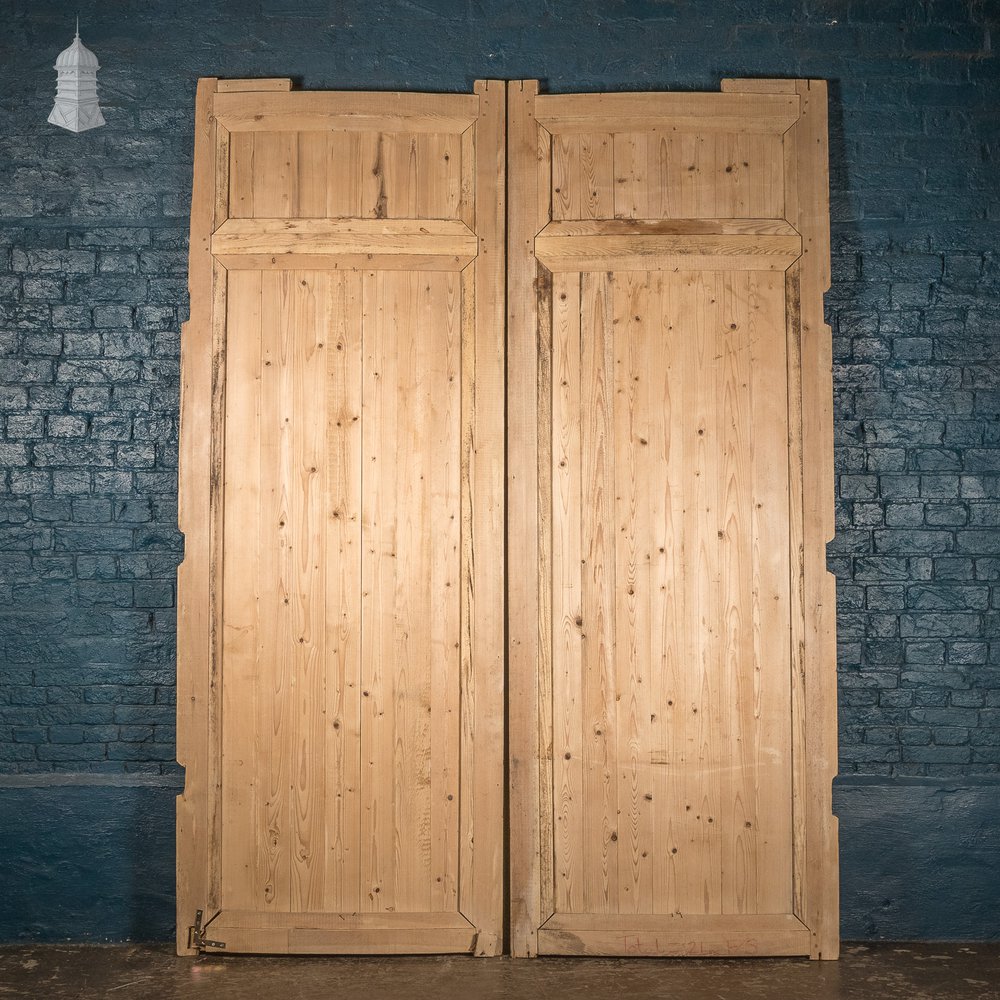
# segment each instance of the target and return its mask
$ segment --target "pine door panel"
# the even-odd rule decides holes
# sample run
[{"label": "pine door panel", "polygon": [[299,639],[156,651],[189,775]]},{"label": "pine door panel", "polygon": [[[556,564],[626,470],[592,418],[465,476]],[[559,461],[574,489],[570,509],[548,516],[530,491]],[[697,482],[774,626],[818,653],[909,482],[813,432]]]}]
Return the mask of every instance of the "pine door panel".
[{"label": "pine door panel", "polygon": [[516,954],[803,954],[837,956],[836,829],[829,802],[835,759],[832,624],[822,607],[833,598],[823,562],[832,502],[822,478],[830,475],[830,371],[823,348],[822,293],[827,286],[825,89],[818,83],[736,81],[722,94],[541,95],[527,80],[510,89],[509,425],[511,832],[512,946]]},{"label": "pine door panel", "polygon": [[255,81],[200,83],[191,263],[192,318],[184,330],[182,513],[187,555],[180,571],[179,759],[188,771],[178,805],[178,949],[281,953],[496,952],[502,939],[503,695],[503,476],[504,84],[480,82],[472,95],[307,94],[254,88]]}]

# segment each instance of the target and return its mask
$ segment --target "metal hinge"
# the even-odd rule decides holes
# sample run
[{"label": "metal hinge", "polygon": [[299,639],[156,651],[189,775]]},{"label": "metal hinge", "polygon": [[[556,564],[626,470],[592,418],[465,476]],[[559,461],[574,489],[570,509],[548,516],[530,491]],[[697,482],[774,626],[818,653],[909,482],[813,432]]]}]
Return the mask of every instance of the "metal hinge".
[{"label": "metal hinge", "polygon": [[226,949],[225,943],[218,941],[209,939],[205,937],[205,929],[202,924],[203,918],[203,911],[200,909],[196,911],[196,916],[194,925],[189,927],[189,947],[202,952],[205,948]]}]

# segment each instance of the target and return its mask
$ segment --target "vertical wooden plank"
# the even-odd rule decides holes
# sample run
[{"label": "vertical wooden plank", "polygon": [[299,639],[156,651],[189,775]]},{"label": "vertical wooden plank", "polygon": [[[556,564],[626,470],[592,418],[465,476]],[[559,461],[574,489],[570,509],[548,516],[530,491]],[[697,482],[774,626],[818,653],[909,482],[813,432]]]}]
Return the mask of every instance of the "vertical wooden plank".
[{"label": "vertical wooden plank", "polygon": [[[754,757],[740,761],[746,775],[752,775],[759,809],[745,820],[748,846],[754,848],[758,871],[752,908],[758,912],[791,912],[793,891],[792,780],[791,766],[793,729],[790,657],[791,613],[789,566],[794,563],[790,550],[788,395],[784,321],[784,277],[766,272],[747,272],[747,352],[749,356],[749,424],[752,443],[751,492],[746,504],[750,517],[753,545],[750,558],[754,604],[753,643],[754,675],[745,677],[741,708],[744,718],[743,729],[754,737],[742,743],[743,752]],[[745,798],[750,796],[751,780],[746,780]],[[763,427],[774,429],[770,434],[760,434]]]},{"label": "vertical wooden plank", "polygon": [[830,288],[827,99],[825,80],[796,81],[802,109],[801,117],[788,136],[795,145],[796,223],[803,235],[801,281],[803,396],[803,454],[809,459],[804,466],[803,489],[805,539],[806,679],[807,750],[809,791],[807,822],[810,848],[806,863],[807,880],[806,921],[813,933],[812,957],[832,959],[839,955],[839,887],[836,819],[832,814],[832,781],[837,772],[835,636],[835,579],[826,569],[825,547],[834,535],[832,397],[832,342],[830,328],[823,322],[823,293]]},{"label": "vertical wooden plank", "polygon": [[384,165],[386,212],[384,218],[417,218],[418,176],[421,171],[419,162],[422,150],[415,134],[402,132],[382,133],[381,140],[382,146],[381,161]]},{"label": "vertical wooden plank", "polygon": [[623,132],[614,134],[613,145],[615,218],[630,219],[649,219],[650,186],[647,180],[648,150],[649,137],[646,133],[634,132]]},{"label": "vertical wooden plank", "polygon": [[328,180],[326,199],[328,215],[333,218],[361,217],[365,214],[362,207],[362,181],[366,166],[362,154],[362,139],[365,133],[359,132],[331,132],[326,135],[328,166],[327,174]]},{"label": "vertical wooden plank", "polygon": [[[671,137],[668,148],[668,176],[671,188],[667,196],[667,212],[675,212],[682,218],[697,218],[700,214],[699,199],[701,163],[700,159],[701,137],[693,134],[683,134]],[[677,165],[677,172],[671,172],[669,166],[671,161]]]},{"label": "vertical wooden plank", "polygon": [[394,811],[395,705],[392,697],[393,667],[395,657],[396,527],[395,477],[393,469],[397,427],[397,363],[391,332],[387,333],[385,273],[365,271],[363,281],[364,378],[362,404],[363,461],[362,522],[362,752],[362,911],[377,912],[394,908]]},{"label": "vertical wooden plank", "polygon": [[[795,828],[798,835],[804,828],[805,844],[796,841],[795,866],[804,873],[804,883],[795,892],[796,913],[810,929],[813,959],[835,959],[839,953],[839,890],[838,821],[832,814],[832,782],[837,770],[835,635],[835,579],[826,569],[826,546],[834,532],[832,417],[832,342],[830,328],[823,322],[823,293],[830,288],[827,98],[826,81],[723,80],[724,91],[759,91],[799,93],[800,119],[782,138],[784,151],[784,215],[803,235],[803,254],[797,272],[801,322],[802,558],[802,604],[805,616],[802,649],[805,752],[794,765],[796,787],[802,789],[801,815],[796,813]],[[776,198],[777,170],[771,178],[771,195]]]},{"label": "vertical wooden plank", "polygon": [[326,711],[325,698],[327,597],[324,571],[328,556],[326,546],[326,509],[323,475],[325,453],[327,332],[329,325],[329,276],[321,272],[292,272],[288,359],[292,370],[292,430],[290,478],[288,484],[291,530],[289,547],[292,633],[290,748],[291,877],[290,910],[304,912],[323,909],[326,826],[326,756],[319,751],[326,744]]},{"label": "vertical wooden plank", "polygon": [[618,856],[617,913],[651,912],[652,902],[651,824],[649,779],[650,667],[650,637],[647,540],[649,536],[648,493],[644,489],[649,462],[648,452],[649,436],[646,385],[651,375],[645,346],[656,328],[649,287],[650,276],[645,272],[626,272],[616,277],[613,313],[613,443],[614,454],[611,509],[615,512],[606,527],[613,549],[615,590],[614,623],[614,682],[616,706],[614,751],[618,797]]},{"label": "vertical wooden plank", "polygon": [[538,668],[538,741],[542,751],[539,757],[539,838],[541,846],[539,857],[539,915],[541,924],[556,910],[554,871],[556,826],[554,777],[555,735],[555,717],[552,638],[556,627],[554,592],[553,507],[552,459],[553,451],[553,330],[554,324],[553,275],[540,266],[536,283],[538,400],[538,493],[537,504],[539,557],[537,571],[539,629]]},{"label": "vertical wooden plank", "polygon": [[357,216],[369,218],[388,218],[388,169],[387,162],[389,150],[385,134],[372,132],[361,132],[356,146],[359,168],[356,172],[358,179],[358,191]]},{"label": "vertical wooden plank", "polygon": [[587,219],[614,218],[614,187],[613,137],[606,133],[580,133],[579,138],[579,165],[577,184],[580,190],[580,218]]},{"label": "vertical wooden plank", "polygon": [[[750,384],[754,334],[768,342],[764,350],[771,351],[768,328],[751,325],[748,272],[728,272],[721,278],[716,347],[720,360],[720,569],[721,648],[720,667],[722,790],[718,821],[722,852],[721,909],[723,913],[758,912],[757,891],[761,858],[757,827],[761,774],[759,770],[761,701],[773,692],[762,690],[761,672],[774,670],[774,663],[760,661],[761,602],[759,573],[754,572],[753,560],[757,549],[770,541],[754,535],[755,519],[751,506],[752,479],[758,454],[775,437],[783,444],[779,425],[752,424]],[[760,386],[764,394],[779,395],[780,384]],[[780,810],[787,806],[787,789],[778,788]],[[778,647],[778,670],[783,670],[783,651]],[[762,608],[773,625],[769,605]],[[781,712],[787,711],[787,703],[779,706]],[[779,547],[778,558],[786,554]]]},{"label": "vertical wooden plank", "polygon": [[226,322],[231,344],[227,356],[226,482],[223,587],[226,598],[223,610],[222,761],[222,832],[221,847],[222,907],[251,910],[256,904],[254,878],[256,861],[259,782],[256,767],[259,751],[256,718],[260,664],[257,657],[259,568],[257,547],[242,544],[247,534],[255,535],[260,504],[260,468],[259,437],[261,362],[261,273],[250,271],[232,272]]},{"label": "vertical wooden plank", "polygon": [[261,735],[259,773],[263,785],[260,848],[257,879],[260,908],[288,912],[291,900],[291,803],[290,758],[293,750],[291,730],[291,692],[294,636],[290,547],[294,542],[289,493],[292,477],[293,410],[292,387],[294,374],[291,354],[294,336],[289,304],[294,271],[263,272],[261,314],[263,349],[261,423],[261,466],[265,478],[262,482],[259,549],[261,554],[261,618],[259,662],[262,666],[258,724]]},{"label": "vertical wooden plank", "polygon": [[801,328],[800,297],[800,265],[797,261],[785,273],[785,310],[786,324],[789,446],[788,453],[789,504],[790,598],[791,620],[790,629],[792,718],[791,723],[793,880],[792,913],[804,919],[805,865],[807,845],[806,806],[807,802],[806,761],[805,645],[803,483]]},{"label": "vertical wooden plank", "polygon": [[233,218],[252,218],[254,214],[253,189],[253,168],[254,132],[237,132],[230,135],[229,146],[229,216]]},{"label": "vertical wooden plank", "polygon": [[552,144],[552,214],[553,220],[577,219],[581,217],[581,192],[578,180],[580,160],[580,136],[574,133],[563,133],[553,137]]},{"label": "vertical wooden plank", "polygon": [[361,510],[362,446],[362,367],[363,361],[361,272],[343,272],[330,282],[330,323],[327,335],[333,348],[327,352],[326,419],[326,487],[328,510],[326,581],[328,651],[326,693],[328,758],[326,796],[328,820],[324,894],[327,908],[336,913],[361,911],[361,634],[362,543]]},{"label": "vertical wooden plank", "polygon": [[[381,621],[384,654],[394,707],[391,740],[392,778],[392,891],[383,888],[383,905],[405,913],[430,909],[430,749],[429,728],[431,663],[447,673],[447,662],[435,658],[432,640],[438,594],[432,590],[434,557],[428,525],[434,524],[430,500],[432,485],[428,460],[420,442],[433,439],[430,412],[432,394],[448,395],[436,376],[442,364],[431,359],[440,349],[439,316],[427,311],[428,299],[422,292],[431,275],[387,271],[381,275],[384,309],[381,335],[384,345],[383,356],[393,353],[394,380],[386,382],[387,391],[395,393],[396,422],[383,441],[380,460],[394,478],[394,539],[390,556],[396,568],[390,615]],[[395,444],[395,461],[388,443],[389,437]],[[385,795],[385,787],[373,793]]]},{"label": "vertical wooden plank", "polygon": [[460,137],[461,163],[460,186],[457,210],[457,217],[473,230],[476,225],[476,137],[478,124],[467,127]]},{"label": "vertical wooden plank", "polygon": [[321,132],[301,132],[296,134],[297,145],[296,154],[296,183],[297,195],[296,216],[302,218],[325,218],[328,214],[327,197],[330,186],[328,173],[330,168],[329,143],[329,133]]},{"label": "vertical wooden plank", "polygon": [[649,408],[649,466],[646,482],[650,521],[649,554],[651,707],[650,712],[650,752],[653,842],[653,913],[672,913],[678,910],[676,866],[679,828],[683,822],[685,803],[683,792],[683,736],[679,723],[682,701],[677,692],[687,662],[679,645],[681,633],[681,561],[684,553],[683,512],[684,439],[681,428],[685,374],[679,359],[680,318],[676,276],[657,275],[658,324],[650,332],[646,404]]},{"label": "vertical wooden plank", "polygon": [[581,298],[581,396],[591,401],[581,427],[582,478],[581,489],[581,516],[584,700],[584,773],[583,892],[585,913],[614,913],[618,911],[620,821],[617,779],[617,704],[618,690],[615,666],[617,581],[615,555],[616,534],[615,511],[615,358],[614,299],[621,291],[607,273],[589,273],[582,275]]},{"label": "vertical wooden plank", "polygon": [[[552,679],[552,773],[550,778],[554,810],[555,911],[565,913],[583,910],[582,830],[583,812],[583,705],[581,644],[583,631],[581,592],[581,389],[580,356],[581,348],[580,275],[560,273],[553,276],[553,295],[550,460],[552,545],[551,573],[552,589],[551,671]],[[544,424],[540,428],[540,448],[544,437]],[[540,398],[540,409],[544,409],[546,401]]]},{"label": "vertical wooden plank", "polygon": [[671,146],[679,137],[666,134],[651,134],[647,146],[647,174],[649,190],[648,199],[650,219],[664,219],[674,217],[675,206],[670,203],[676,198],[679,188],[677,182],[682,175],[678,164],[674,160],[674,154]]},{"label": "vertical wooden plank", "polygon": [[209,242],[214,226],[215,197],[213,100],[217,79],[205,78],[198,81],[195,121],[195,176],[192,200],[188,285],[192,303],[191,316],[182,328],[181,387],[181,428],[178,522],[185,535],[185,558],[178,568],[178,666],[177,759],[185,769],[185,788],[176,801],[177,862],[176,949],[179,955],[194,953],[187,940],[195,909],[207,906],[211,844],[205,822],[209,811],[208,704],[208,645],[209,555],[207,531],[210,484],[210,436],[193,433],[195,427],[204,428],[211,418],[211,306],[212,262]]},{"label": "vertical wooden plank", "polygon": [[686,543],[683,565],[685,606],[682,637],[689,666],[684,672],[683,697],[679,722],[686,737],[683,769],[685,781],[684,830],[678,853],[678,899],[682,913],[717,913],[720,902],[721,858],[715,827],[721,793],[716,735],[719,731],[717,650],[718,596],[718,477],[715,459],[719,449],[717,420],[716,341],[712,314],[718,276],[713,272],[693,272],[685,276],[681,286],[684,323],[682,348],[687,379],[683,427],[689,464],[685,477],[684,535]]},{"label": "vertical wooden plank", "polygon": [[293,132],[272,132],[260,131],[255,133],[252,182],[254,213],[257,218],[294,218],[298,211],[298,134]]},{"label": "vertical wooden plank", "polygon": [[[543,223],[537,207],[540,200],[539,129],[534,120],[534,102],[538,92],[537,80],[511,82],[508,93],[508,148],[510,205],[518,206],[510,215],[507,289],[508,369],[507,407],[509,460],[507,467],[509,726],[510,948],[514,957],[531,957],[537,953],[537,928],[540,921],[539,856],[539,736],[537,648],[545,638],[539,634],[537,580],[538,552],[538,490],[536,300],[534,285],[537,275],[533,242]],[[543,186],[545,202],[550,196],[547,183]]]},{"label": "vertical wooden plank", "polygon": [[441,912],[457,909],[459,844],[461,664],[461,538],[462,346],[462,278],[454,273],[422,274],[426,286],[420,312],[433,319],[441,335],[436,341],[426,338],[424,366],[432,366],[436,376],[434,385],[428,388],[427,402],[430,419],[423,433],[425,440],[448,443],[446,461],[434,460],[425,467],[429,485],[429,523],[434,526],[431,553],[431,595],[430,700],[428,718],[430,725],[430,910]]},{"label": "vertical wooden plank", "polygon": [[462,448],[472,495],[471,518],[472,553],[468,573],[468,604],[472,674],[463,691],[463,711],[470,714],[475,741],[462,744],[462,778],[472,799],[472,825],[463,829],[463,855],[471,849],[471,869],[468,880],[462,876],[459,902],[461,911],[479,930],[475,952],[480,955],[498,955],[503,945],[503,911],[504,815],[503,778],[505,682],[503,656],[504,626],[504,423],[504,284],[506,221],[505,180],[506,159],[505,132],[506,83],[479,79],[473,87],[481,102],[475,137],[476,175],[476,226],[480,249],[473,266],[475,270],[475,387],[470,445]]},{"label": "vertical wooden plank", "polygon": [[417,218],[453,219],[458,217],[461,183],[462,158],[461,138],[453,134],[437,133],[415,134],[417,177],[414,211]]}]

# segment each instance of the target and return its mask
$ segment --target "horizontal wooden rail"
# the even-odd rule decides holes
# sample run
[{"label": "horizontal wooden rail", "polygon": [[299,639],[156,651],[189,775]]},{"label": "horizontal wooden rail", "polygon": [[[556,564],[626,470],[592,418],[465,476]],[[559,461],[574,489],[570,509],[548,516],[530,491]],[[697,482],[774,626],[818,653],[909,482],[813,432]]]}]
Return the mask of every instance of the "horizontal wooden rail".
[{"label": "horizontal wooden rail", "polygon": [[689,220],[639,221],[627,220],[551,222],[535,237],[535,255],[552,272],[688,269],[741,270],[785,270],[801,255],[801,237],[783,220],[765,219],[760,220]]},{"label": "horizontal wooden rail", "polygon": [[478,237],[459,220],[377,219],[268,219],[227,219],[212,235],[212,254],[229,269],[352,269],[368,267],[391,269],[452,271],[464,269],[477,255]]},{"label": "horizontal wooden rail", "polygon": [[621,133],[630,131],[700,133],[783,133],[798,121],[801,102],[796,94],[698,93],[616,93],[560,95],[539,95],[536,100],[537,122],[551,132]]},{"label": "horizontal wooden rail", "polygon": [[476,120],[479,112],[479,95],[451,95],[386,92],[280,92],[272,93],[231,91],[215,94],[214,113],[217,122],[229,131],[324,131],[329,130],[461,133]]},{"label": "horizontal wooden rail", "polygon": [[476,945],[476,929],[465,917],[456,912],[380,913],[347,914],[325,913],[289,913],[267,914],[256,911],[222,911],[206,928],[207,937],[224,944],[226,953],[324,954],[469,953]]},{"label": "horizontal wooden rail", "polygon": [[555,914],[538,931],[538,954],[562,955],[615,954],[628,956],[767,955],[809,955],[810,935],[808,928],[792,914],[687,915],[651,914]]}]

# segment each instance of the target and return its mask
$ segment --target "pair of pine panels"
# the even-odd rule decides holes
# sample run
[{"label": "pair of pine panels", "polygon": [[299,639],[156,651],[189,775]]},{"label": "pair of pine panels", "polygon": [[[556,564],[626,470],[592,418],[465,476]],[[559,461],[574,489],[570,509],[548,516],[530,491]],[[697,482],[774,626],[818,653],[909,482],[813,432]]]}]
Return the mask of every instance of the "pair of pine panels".
[{"label": "pair of pine panels", "polygon": [[[287,81],[203,81],[200,86],[192,228],[192,317],[184,332],[181,519],[187,542],[179,583],[179,759],[188,772],[178,811],[178,949],[300,953],[497,952],[503,947],[504,827],[510,827],[510,944],[515,954],[836,954],[836,835],[828,801],[833,762],[830,584],[821,560],[829,528],[829,368],[821,299],[827,280],[825,89],[814,82],[729,81],[723,94],[538,96],[536,84],[477,83],[473,96],[289,93]],[[505,780],[504,718],[509,712],[509,771]]]}]

